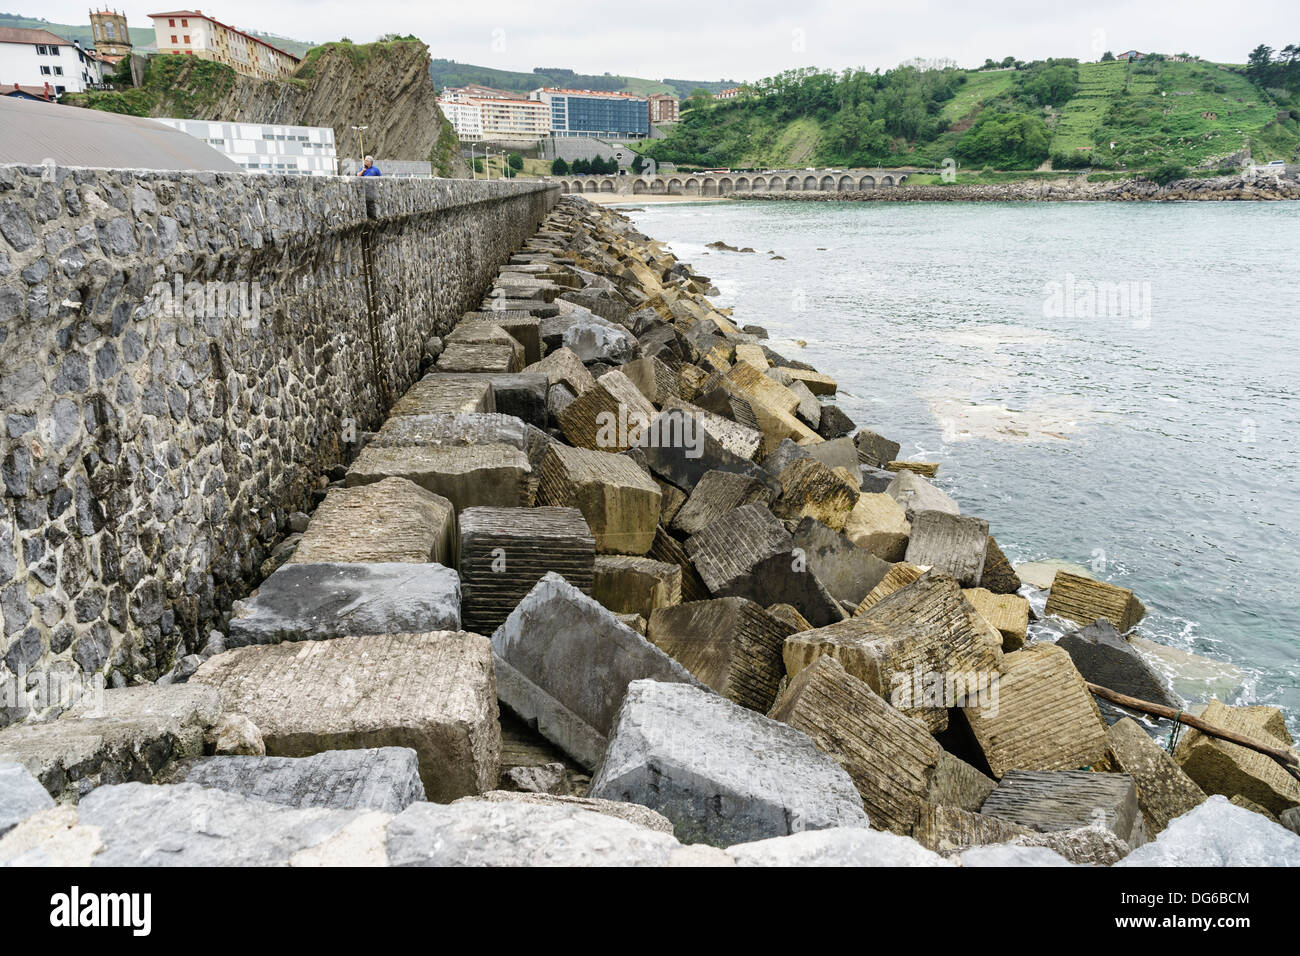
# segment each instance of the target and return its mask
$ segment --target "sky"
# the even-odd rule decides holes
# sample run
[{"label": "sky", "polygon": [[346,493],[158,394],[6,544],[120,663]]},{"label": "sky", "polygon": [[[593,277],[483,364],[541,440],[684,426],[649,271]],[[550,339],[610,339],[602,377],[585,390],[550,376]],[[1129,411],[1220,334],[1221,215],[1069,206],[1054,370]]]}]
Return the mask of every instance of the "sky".
[{"label": "sky", "polygon": [[[320,43],[345,37],[363,43],[386,33],[414,34],[427,43],[432,55],[472,64],[527,72],[536,67],[566,67],[582,73],[610,73],[649,78],[754,80],[796,67],[888,69],[912,58],[954,60],[963,67],[1010,55],[1026,60],[1054,56],[1096,60],[1107,49],[1194,53],[1212,61],[1241,63],[1259,42],[1278,48],[1300,41],[1300,3],[1295,0],[1248,0],[1240,14],[1220,0],[1147,0],[1143,2],[1027,0],[904,0],[896,3],[801,0],[675,4],[582,0],[496,0],[486,3],[444,2],[419,5],[389,0],[310,2],[306,0],[210,0],[205,13],[231,25]],[[37,5],[15,0],[9,8],[57,23],[88,23],[86,1],[45,0]],[[129,25],[150,26],[147,15],[170,8],[125,4]]]}]

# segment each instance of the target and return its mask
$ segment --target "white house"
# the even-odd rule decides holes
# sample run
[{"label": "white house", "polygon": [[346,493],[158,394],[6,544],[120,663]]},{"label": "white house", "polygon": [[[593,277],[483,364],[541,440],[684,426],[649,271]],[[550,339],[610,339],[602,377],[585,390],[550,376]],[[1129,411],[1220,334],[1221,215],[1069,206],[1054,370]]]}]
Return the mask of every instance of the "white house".
[{"label": "white house", "polygon": [[57,96],[67,92],[82,92],[90,84],[101,82],[100,63],[79,46],[45,30],[0,27],[0,93],[12,91],[15,86],[28,90],[44,89],[47,83]]},{"label": "white house", "polygon": [[288,175],[332,176],[339,172],[333,129],[328,127],[287,126],[165,118],[160,118],[155,120],[203,141],[231,159],[246,171]]}]

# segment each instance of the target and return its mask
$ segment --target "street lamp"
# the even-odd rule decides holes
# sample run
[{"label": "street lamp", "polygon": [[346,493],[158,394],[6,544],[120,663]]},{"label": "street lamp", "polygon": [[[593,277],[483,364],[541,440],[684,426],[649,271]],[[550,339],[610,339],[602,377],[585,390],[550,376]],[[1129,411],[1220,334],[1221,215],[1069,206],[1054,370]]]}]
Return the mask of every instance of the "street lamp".
[{"label": "street lamp", "polygon": [[360,151],[360,160],[364,165],[364,158],[366,154],[364,148],[362,133],[369,128],[367,125],[352,125],[351,129],[358,132],[358,136]]}]

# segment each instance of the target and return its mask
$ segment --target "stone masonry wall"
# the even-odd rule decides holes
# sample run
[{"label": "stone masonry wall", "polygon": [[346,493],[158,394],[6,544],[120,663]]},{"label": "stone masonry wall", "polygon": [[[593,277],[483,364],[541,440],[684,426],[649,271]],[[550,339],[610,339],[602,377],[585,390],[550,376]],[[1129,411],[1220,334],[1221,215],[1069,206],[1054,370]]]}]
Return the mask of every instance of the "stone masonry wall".
[{"label": "stone masonry wall", "polygon": [[[323,473],[344,461],[351,431],[377,427],[391,402],[416,379],[424,339],[444,332],[485,294],[499,265],[530,235],[558,197],[558,187],[537,183],[282,177],[0,166],[0,538],[0,689],[33,682],[32,674],[105,675],[115,684],[159,676],[177,656],[198,649],[234,599],[247,593],[292,511],[306,509]],[[28,713],[22,695],[0,695],[0,727]]]}]

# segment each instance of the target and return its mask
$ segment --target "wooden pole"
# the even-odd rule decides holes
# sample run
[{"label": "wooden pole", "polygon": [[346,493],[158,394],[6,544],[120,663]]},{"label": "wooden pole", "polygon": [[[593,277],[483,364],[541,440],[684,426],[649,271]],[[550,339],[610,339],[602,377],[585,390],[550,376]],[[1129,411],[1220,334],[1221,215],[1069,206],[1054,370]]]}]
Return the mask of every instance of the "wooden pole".
[{"label": "wooden pole", "polygon": [[1261,744],[1238,733],[1210,725],[1201,719],[1170,707],[1141,700],[1087,681],[1088,689],[1095,695],[1122,707],[1182,723],[1210,736],[1237,744],[1265,755],[1280,763],[1295,779],[1300,780],[1300,758],[1289,749]]}]

